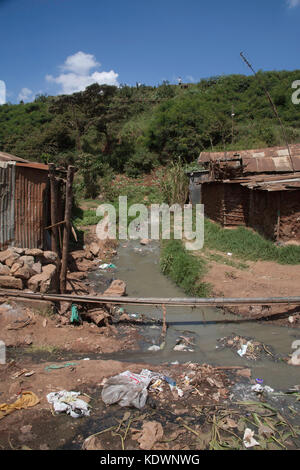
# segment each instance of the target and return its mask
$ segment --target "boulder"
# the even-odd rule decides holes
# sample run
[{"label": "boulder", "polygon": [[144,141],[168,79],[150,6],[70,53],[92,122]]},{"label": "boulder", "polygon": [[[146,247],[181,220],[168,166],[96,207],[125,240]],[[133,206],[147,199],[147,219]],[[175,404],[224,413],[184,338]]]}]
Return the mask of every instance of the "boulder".
[{"label": "boulder", "polygon": [[67,275],[67,279],[74,280],[81,280],[86,278],[87,276],[86,272],[82,272],[78,271],[80,272],[76,272],[68,273]]},{"label": "boulder", "polygon": [[12,252],[11,253],[10,255],[7,259],[6,257],[5,263],[8,267],[12,267],[13,264],[19,259],[20,255],[16,253]]},{"label": "boulder", "polygon": [[146,239],[141,239],[140,242],[141,245],[148,245],[150,242],[150,240],[145,238]]},{"label": "boulder", "polygon": [[34,270],[36,274],[40,274],[42,271],[42,266],[41,262],[37,262],[33,264],[32,266],[33,272]]},{"label": "boulder", "polygon": [[14,247],[9,247],[9,251],[10,250],[15,253],[19,254],[20,256],[24,254],[25,250],[24,248]]},{"label": "boulder", "polygon": [[13,277],[14,276],[0,276],[0,287],[3,288],[19,289],[22,290],[23,288],[23,283],[22,279]]},{"label": "boulder", "polygon": [[43,293],[55,292],[55,289],[57,281],[57,270],[56,266],[52,264],[48,264],[42,268],[42,273],[33,275],[29,280],[27,284],[29,289],[35,292],[39,291]]},{"label": "boulder", "polygon": [[8,266],[4,265],[5,264],[0,263],[0,276],[8,276],[12,273],[11,272]]},{"label": "boulder", "polygon": [[23,262],[24,265],[28,265],[28,266],[32,267],[32,266],[35,262],[34,257],[31,255],[23,255],[25,256],[20,256],[20,259],[19,257],[18,262]]},{"label": "boulder", "polygon": [[111,284],[108,289],[107,288],[103,294],[103,296],[116,296],[116,297],[120,296],[124,296],[126,293],[126,284],[124,281],[120,280],[114,280]]},{"label": "boulder", "polygon": [[99,245],[95,242],[92,242],[89,247],[89,251],[95,256],[97,256],[99,253],[100,249]]},{"label": "boulder", "polygon": [[70,260],[81,261],[86,259],[88,260],[92,260],[93,258],[93,256],[91,252],[87,249],[85,250],[77,250],[70,253],[69,256],[72,259]]},{"label": "boulder", "polygon": [[4,251],[1,251],[0,254],[0,263],[5,263],[7,259],[11,257],[12,253],[13,253],[12,250],[8,249]]},{"label": "boulder", "polygon": [[78,271],[85,272],[90,270],[91,269],[95,268],[95,264],[91,260],[83,259],[82,261],[76,260],[75,262],[75,266]]},{"label": "boulder", "polygon": [[[15,263],[14,263],[10,269],[10,274],[12,275],[21,268],[22,268],[24,263],[22,262],[17,262]],[[7,265],[6,267],[9,269]]]},{"label": "boulder", "polygon": [[40,258],[40,262],[41,260],[42,264],[52,264],[57,263],[58,259],[58,257],[56,253],[52,251],[44,251],[42,256]]},{"label": "boulder", "polygon": [[37,274],[35,272],[30,266],[26,265],[24,265],[14,272],[14,276],[17,278],[21,278],[22,279],[27,280],[31,277]]},{"label": "boulder", "polygon": [[37,256],[41,256],[43,255],[43,251],[40,249],[35,248],[31,249],[26,249],[25,251],[25,255],[36,257]]}]

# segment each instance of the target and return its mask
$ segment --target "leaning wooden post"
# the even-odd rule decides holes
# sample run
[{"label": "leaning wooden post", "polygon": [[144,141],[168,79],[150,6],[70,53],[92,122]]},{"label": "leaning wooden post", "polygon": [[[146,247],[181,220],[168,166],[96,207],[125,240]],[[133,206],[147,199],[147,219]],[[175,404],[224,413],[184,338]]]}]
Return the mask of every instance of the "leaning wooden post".
[{"label": "leaning wooden post", "polygon": [[63,237],[62,258],[61,262],[60,281],[60,291],[62,294],[66,292],[66,282],[68,262],[68,256],[69,240],[71,228],[71,221],[72,199],[72,186],[74,174],[74,167],[69,165],[67,175],[66,189],[65,202],[65,220]]}]

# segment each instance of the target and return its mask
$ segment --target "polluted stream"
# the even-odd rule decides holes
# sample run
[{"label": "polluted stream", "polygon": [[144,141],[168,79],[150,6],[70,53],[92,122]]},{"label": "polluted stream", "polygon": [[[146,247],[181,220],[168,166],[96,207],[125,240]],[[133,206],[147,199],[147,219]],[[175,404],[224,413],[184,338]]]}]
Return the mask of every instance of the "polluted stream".
[{"label": "polluted stream", "polygon": [[[246,321],[236,315],[224,314],[222,309],[209,307],[193,308],[184,306],[178,307],[166,306],[167,332],[162,349],[156,350],[148,350],[152,345],[160,346],[161,325],[147,325],[147,321],[138,329],[144,340],[140,342],[140,350],[102,354],[101,359],[112,359],[120,361],[145,363],[149,364],[174,363],[184,363],[188,362],[221,366],[239,366],[252,367],[252,377],[262,378],[266,384],[276,389],[283,390],[299,383],[299,371],[297,367],[288,364],[279,358],[286,358],[293,353],[292,343],[300,338],[297,330],[256,321]],[[160,250],[158,242],[152,241],[147,245],[142,245],[137,241],[120,242],[117,254],[112,261],[116,268],[105,271],[100,269],[89,274],[89,279],[95,290],[115,279],[121,279],[127,283],[127,295],[131,297],[160,297],[167,298],[186,297],[183,291],[161,273],[159,264]],[[268,346],[274,355],[262,355],[256,360],[240,357],[235,350],[221,347],[220,338],[240,336],[252,339]],[[125,310],[133,320],[139,318],[162,320],[162,306],[125,306]],[[190,338],[192,342],[188,347],[188,351],[179,351],[174,349],[180,336]]]}]

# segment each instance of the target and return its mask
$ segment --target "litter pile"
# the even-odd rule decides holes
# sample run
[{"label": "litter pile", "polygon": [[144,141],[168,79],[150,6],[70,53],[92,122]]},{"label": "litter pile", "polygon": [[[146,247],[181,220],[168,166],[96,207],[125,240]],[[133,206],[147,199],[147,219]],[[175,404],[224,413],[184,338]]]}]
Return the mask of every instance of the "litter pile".
[{"label": "litter pile", "polygon": [[194,352],[194,350],[193,348],[195,345],[193,337],[181,336],[177,339],[175,347],[172,349],[175,351],[183,351]]},{"label": "litter pile", "polygon": [[140,409],[144,407],[149,393],[152,405],[156,402],[162,406],[165,402],[170,403],[184,397],[184,404],[187,405],[189,401],[193,402],[197,396],[197,401],[204,402],[217,403],[228,396],[228,388],[229,381],[224,374],[210,366],[206,365],[191,364],[188,365],[188,370],[181,367],[174,374],[172,378],[167,375],[143,369],[140,374],[135,374],[129,371],[124,372],[118,375],[105,380],[103,384],[102,398],[106,405],[110,405],[117,402],[120,406],[132,406]]},{"label": "litter pile", "polygon": [[228,348],[234,351],[241,357],[252,360],[256,361],[262,359],[263,356],[267,356],[272,358],[277,361],[280,358],[273,351],[271,346],[267,346],[264,344],[254,340],[253,338],[239,336],[232,334],[231,336],[220,338],[216,341],[221,345],[216,347],[219,349]]}]

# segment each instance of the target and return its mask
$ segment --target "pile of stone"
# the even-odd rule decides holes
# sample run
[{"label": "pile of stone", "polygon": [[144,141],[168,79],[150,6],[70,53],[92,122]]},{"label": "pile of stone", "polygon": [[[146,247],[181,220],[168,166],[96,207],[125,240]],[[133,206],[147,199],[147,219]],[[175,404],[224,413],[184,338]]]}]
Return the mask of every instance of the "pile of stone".
[{"label": "pile of stone", "polygon": [[5,250],[0,252],[0,288],[6,288],[17,289],[21,290],[26,288],[34,292],[42,292],[40,293],[55,292],[58,280],[58,259],[57,254],[51,251],[45,251],[38,249],[30,249],[10,247]]},{"label": "pile of stone", "polygon": [[[59,282],[59,267],[60,261],[56,253],[51,251],[44,251],[40,249],[30,249],[14,247],[9,247],[5,250],[0,252],[0,288],[18,289],[19,290],[27,289],[33,292],[48,293],[56,293]],[[83,250],[74,251],[69,253],[68,264],[69,270],[67,274],[67,292],[75,292],[79,294],[84,294],[89,292],[89,288],[82,282],[87,276],[87,271],[97,268],[102,254],[100,246],[94,241]]]}]

